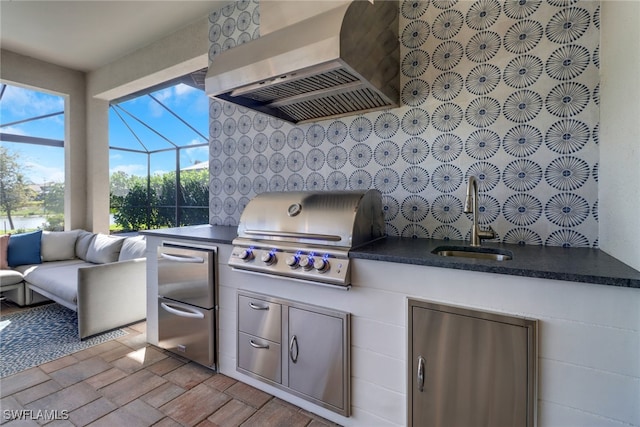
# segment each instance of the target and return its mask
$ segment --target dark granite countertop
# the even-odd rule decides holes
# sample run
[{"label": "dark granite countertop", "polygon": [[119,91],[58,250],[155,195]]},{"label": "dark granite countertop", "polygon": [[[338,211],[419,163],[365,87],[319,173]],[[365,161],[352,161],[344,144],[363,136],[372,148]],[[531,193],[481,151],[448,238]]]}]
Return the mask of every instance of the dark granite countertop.
[{"label": "dark granite countertop", "polygon": [[625,287],[640,288],[640,272],[598,249],[586,248],[568,248],[544,246],[525,246],[483,242],[482,247],[511,251],[513,259],[506,261],[486,260],[439,256],[431,252],[441,246],[468,246],[468,242],[427,239],[419,239],[388,237],[350,251],[350,257],[373,260],[465,270],[504,274],[517,276],[581,282]]},{"label": "dark granite countertop", "polygon": [[[512,252],[513,259],[506,261],[499,261],[440,256],[432,253],[435,248],[442,246],[468,246],[468,242],[392,237],[387,237],[350,251],[351,258],[428,266],[538,278],[571,281],[625,287],[640,288],[640,272],[598,249],[584,248],[567,248],[543,246],[522,246],[487,242],[483,242],[482,247]],[[211,243],[230,244],[237,235],[237,226],[198,225],[194,226],[142,231],[141,234],[169,238],[184,239]]]}]

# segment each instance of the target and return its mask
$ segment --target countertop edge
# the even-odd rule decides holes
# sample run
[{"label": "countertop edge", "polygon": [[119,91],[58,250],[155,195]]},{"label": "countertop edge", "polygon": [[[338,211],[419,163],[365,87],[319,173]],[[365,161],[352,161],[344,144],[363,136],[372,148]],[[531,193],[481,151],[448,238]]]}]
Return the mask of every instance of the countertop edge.
[{"label": "countertop edge", "polygon": [[356,251],[350,252],[350,258],[422,266],[434,267],[438,268],[499,274],[521,277],[566,281],[629,288],[640,288],[640,279],[622,278],[606,276],[588,275],[555,271],[544,271],[533,269],[511,269],[498,266],[483,264],[478,264],[463,260],[446,262],[446,261],[434,262],[428,259],[412,258],[397,256],[366,253]]}]

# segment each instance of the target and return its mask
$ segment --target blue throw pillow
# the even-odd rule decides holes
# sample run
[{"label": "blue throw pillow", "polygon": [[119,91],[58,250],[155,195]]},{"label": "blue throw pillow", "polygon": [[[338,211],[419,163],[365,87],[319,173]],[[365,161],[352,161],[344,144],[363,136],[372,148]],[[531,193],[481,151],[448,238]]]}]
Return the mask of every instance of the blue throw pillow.
[{"label": "blue throw pillow", "polygon": [[41,264],[41,243],[42,229],[34,232],[11,235],[8,245],[7,256],[8,265],[12,267],[29,264]]}]

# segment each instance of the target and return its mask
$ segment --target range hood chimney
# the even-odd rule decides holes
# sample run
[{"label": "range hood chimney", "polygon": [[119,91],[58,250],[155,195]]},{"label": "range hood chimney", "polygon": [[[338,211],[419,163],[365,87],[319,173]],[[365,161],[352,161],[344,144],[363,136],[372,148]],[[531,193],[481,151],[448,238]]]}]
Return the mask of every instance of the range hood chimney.
[{"label": "range hood chimney", "polygon": [[[264,0],[260,2],[261,37],[220,53],[212,61],[205,80],[206,94],[293,123],[299,123],[345,116],[368,111],[397,107],[399,103],[399,71],[398,2],[386,0],[326,1],[300,2]],[[288,24],[280,29],[275,22]],[[290,24],[295,18],[292,13],[302,19]]]}]

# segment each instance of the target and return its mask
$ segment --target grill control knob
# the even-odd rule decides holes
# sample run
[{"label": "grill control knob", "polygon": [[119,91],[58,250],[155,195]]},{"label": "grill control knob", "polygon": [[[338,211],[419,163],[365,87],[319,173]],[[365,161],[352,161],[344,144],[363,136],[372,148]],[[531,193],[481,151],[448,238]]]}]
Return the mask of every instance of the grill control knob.
[{"label": "grill control knob", "polygon": [[277,258],[275,254],[276,253],[269,252],[265,252],[261,257],[262,262],[263,262],[267,265],[271,265],[277,262]]},{"label": "grill control knob", "polygon": [[317,258],[314,262],[313,266],[318,272],[323,273],[329,270],[330,264],[328,260],[321,258]]},{"label": "grill control knob", "polygon": [[313,263],[313,259],[314,258],[306,256],[308,257],[304,257],[299,261],[299,265],[305,270],[311,270],[313,267],[314,261]]},{"label": "grill control knob", "polygon": [[297,268],[299,266],[300,260],[299,256],[294,255],[290,255],[285,261],[286,264],[293,269]]},{"label": "grill control knob", "polygon": [[245,261],[251,261],[254,257],[253,251],[250,249],[246,249],[239,253],[239,258]]}]

